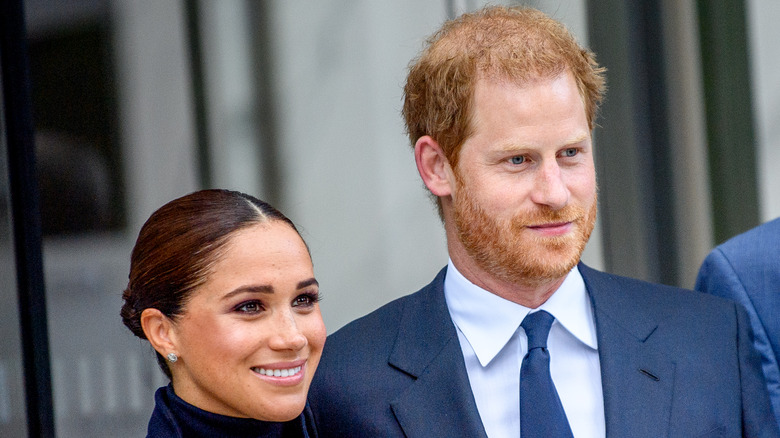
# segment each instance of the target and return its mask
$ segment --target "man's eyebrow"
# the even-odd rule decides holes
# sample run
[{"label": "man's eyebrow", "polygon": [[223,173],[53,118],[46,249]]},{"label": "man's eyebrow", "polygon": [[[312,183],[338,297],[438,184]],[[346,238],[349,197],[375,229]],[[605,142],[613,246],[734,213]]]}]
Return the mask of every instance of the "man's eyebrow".
[{"label": "man's eyebrow", "polygon": [[[502,144],[498,144],[497,150],[503,152],[513,152],[537,149],[533,144],[507,142]],[[575,144],[580,143],[588,139],[590,133],[584,132],[584,133],[577,135],[567,139],[562,144],[562,146],[569,146]]]},{"label": "man's eyebrow", "polygon": [[[502,153],[510,153],[527,151],[535,149],[535,146],[528,144],[506,143],[498,146],[498,151]],[[584,133],[566,140],[562,144],[563,147],[574,145],[582,142],[588,139],[589,136],[588,133]]]},{"label": "man's eyebrow", "polygon": [[570,139],[564,143],[564,147],[565,146],[576,144],[584,141],[589,138],[588,137],[588,133],[585,133]]}]

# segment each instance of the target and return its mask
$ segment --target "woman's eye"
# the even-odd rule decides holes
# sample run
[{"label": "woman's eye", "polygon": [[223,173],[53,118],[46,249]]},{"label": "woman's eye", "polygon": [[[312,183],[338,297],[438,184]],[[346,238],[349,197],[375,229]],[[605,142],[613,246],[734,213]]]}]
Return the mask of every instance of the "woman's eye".
[{"label": "woman's eye", "polygon": [[302,294],[295,298],[292,303],[293,307],[307,306],[312,306],[319,301],[319,294]]},{"label": "woman's eye", "polygon": [[514,156],[510,158],[510,160],[511,164],[516,165],[518,165],[524,163],[526,160],[524,156]]},{"label": "woman's eye", "polygon": [[563,151],[563,156],[566,157],[572,157],[578,154],[578,150],[575,148],[568,148]]},{"label": "woman's eye", "polygon": [[255,301],[247,302],[240,305],[236,307],[236,311],[243,313],[257,313],[263,310],[261,303]]}]

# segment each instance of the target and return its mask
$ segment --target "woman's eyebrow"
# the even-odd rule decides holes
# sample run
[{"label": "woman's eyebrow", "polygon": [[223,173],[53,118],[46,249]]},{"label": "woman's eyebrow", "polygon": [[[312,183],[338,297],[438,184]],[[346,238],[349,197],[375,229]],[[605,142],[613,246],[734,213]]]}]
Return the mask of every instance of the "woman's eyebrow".
[{"label": "woman's eyebrow", "polygon": [[248,285],[244,286],[241,286],[229,292],[222,297],[223,299],[227,299],[241,293],[256,293],[273,294],[274,290],[273,286],[267,285]]},{"label": "woman's eyebrow", "polygon": [[319,286],[319,285],[318,281],[314,278],[310,278],[310,279],[305,280],[298,283],[297,287],[298,289],[302,289],[312,285],[316,285]]}]

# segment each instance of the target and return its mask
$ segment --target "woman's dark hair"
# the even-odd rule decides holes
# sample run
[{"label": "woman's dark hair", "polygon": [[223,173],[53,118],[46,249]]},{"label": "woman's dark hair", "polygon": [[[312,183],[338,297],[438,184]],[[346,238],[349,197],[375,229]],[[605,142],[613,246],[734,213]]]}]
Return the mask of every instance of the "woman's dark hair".
[{"label": "woman's dark hair", "polygon": [[[220,256],[230,236],[235,232],[255,224],[279,221],[287,224],[297,232],[296,227],[287,217],[270,205],[249,195],[240,192],[214,189],[198,191],[171,201],[153,213],[142,227],[132,252],[128,286],[123,293],[124,304],[120,313],[124,324],[139,338],[146,339],[141,324],[141,313],[148,308],[155,308],[167,317],[173,319],[180,315],[193,290],[205,282],[211,268]],[[157,360],[164,373],[171,379],[171,374],[165,359],[157,352]]]}]

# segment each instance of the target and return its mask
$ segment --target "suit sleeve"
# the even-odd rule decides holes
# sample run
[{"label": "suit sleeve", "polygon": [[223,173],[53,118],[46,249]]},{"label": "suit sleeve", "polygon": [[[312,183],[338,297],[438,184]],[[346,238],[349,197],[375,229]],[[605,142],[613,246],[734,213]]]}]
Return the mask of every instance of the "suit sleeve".
[{"label": "suit sleeve", "polygon": [[716,248],[707,256],[700,269],[696,282],[696,290],[736,301],[744,307],[748,314],[752,333],[752,345],[760,356],[761,367],[769,392],[776,423],[780,425],[780,368],[770,342],[765,328],[758,314],[754,303],[749,294],[729,260],[720,249]]},{"label": "suit sleeve", "polygon": [[765,381],[760,365],[761,359],[757,351],[753,348],[752,339],[752,332],[747,313],[741,305],[735,304],[738,327],[738,342],[740,374],[742,393],[743,437],[780,437],[780,429],[773,414]]}]

